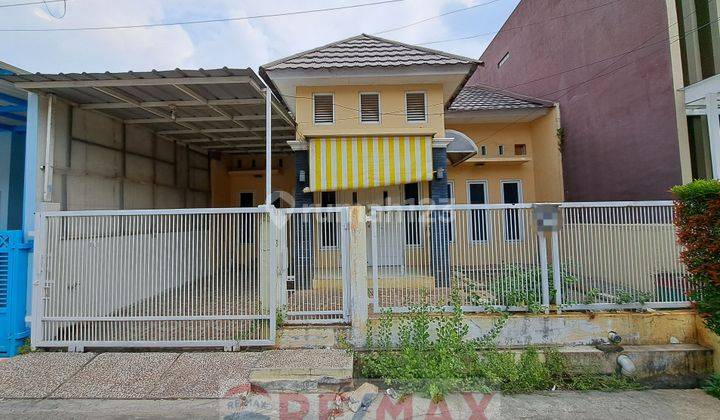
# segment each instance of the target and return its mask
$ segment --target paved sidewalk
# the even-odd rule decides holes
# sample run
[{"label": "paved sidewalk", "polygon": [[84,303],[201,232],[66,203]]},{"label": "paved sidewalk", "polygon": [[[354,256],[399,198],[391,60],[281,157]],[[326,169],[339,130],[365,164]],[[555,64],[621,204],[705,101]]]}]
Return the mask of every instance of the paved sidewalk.
[{"label": "paved sidewalk", "polygon": [[[566,392],[512,396],[495,395],[488,399],[486,408],[470,410],[465,401],[471,396],[477,407],[484,405],[483,396],[474,394],[470,396],[451,395],[446,400],[446,405],[438,404],[433,412],[437,418],[465,419],[474,414],[480,419],[480,412],[488,419],[579,419],[642,419],[657,420],[680,419],[720,419],[720,401],[708,396],[699,390],[652,390],[611,393],[591,392],[584,393]],[[263,410],[251,402],[246,408],[256,407],[250,410],[228,409],[228,401],[214,399],[172,400],[0,400],[0,418],[58,419],[91,418],[123,419],[136,418],[196,418],[201,419],[236,418],[299,418],[296,414],[303,414],[306,419],[327,418],[328,413],[321,411],[315,403],[322,399],[317,396],[306,395],[309,405],[291,402],[298,396],[289,396],[285,408],[267,406]],[[364,418],[368,419],[387,418],[425,418],[430,404],[427,399],[413,398],[408,412],[402,403],[386,404],[380,396],[373,403],[367,412],[358,414],[347,411],[335,413],[341,419]],[[277,403],[278,395],[268,397]]]}]

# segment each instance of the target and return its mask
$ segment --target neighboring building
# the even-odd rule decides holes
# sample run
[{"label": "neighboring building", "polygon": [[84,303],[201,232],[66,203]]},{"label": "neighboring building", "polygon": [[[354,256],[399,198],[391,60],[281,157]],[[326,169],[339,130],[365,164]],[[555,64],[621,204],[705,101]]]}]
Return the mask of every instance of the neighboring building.
[{"label": "neighboring building", "polygon": [[669,0],[640,0],[608,2],[604,0],[525,0],[520,3],[481,57],[486,66],[477,70],[468,84],[486,84],[558,102],[562,111],[562,126],[564,131],[563,162],[566,197],[569,201],[662,199],[670,197],[668,188],[694,178],[711,176],[707,136],[699,128],[707,125],[698,117],[690,117],[691,136],[689,141],[682,91],[684,66],[686,84],[714,75],[718,60],[718,2],[679,0],[681,22],[678,26],[675,1]]},{"label": "neighboring building", "polygon": [[507,203],[563,200],[557,133],[559,110],[550,102],[485,88],[462,88],[465,82],[479,64],[476,60],[362,34],[261,66],[260,73],[287,105],[297,122],[297,138],[289,143],[294,151],[295,169],[283,182],[296,182],[294,193],[297,205],[403,204],[432,203]]},{"label": "neighboring building", "polygon": [[[22,228],[23,189],[27,100],[27,94],[4,81],[0,81],[0,230],[18,230]],[[0,62],[0,75],[9,75],[24,72],[4,63]]]}]

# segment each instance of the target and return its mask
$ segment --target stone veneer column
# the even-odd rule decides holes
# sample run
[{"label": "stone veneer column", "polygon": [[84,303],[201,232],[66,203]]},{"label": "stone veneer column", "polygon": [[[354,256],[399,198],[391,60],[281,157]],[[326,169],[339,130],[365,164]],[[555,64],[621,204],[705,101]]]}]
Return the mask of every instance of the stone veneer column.
[{"label": "stone veneer column", "polygon": [[[293,243],[288,243],[288,249],[291,262],[295,268],[295,289],[312,289],[313,269],[313,214],[294,214],[291,225],[293,230],[292,234],[294,239]],[[293,150],[295,158],[295,190],[294,195],[295,207],[309,207],[313,205],[313,194],[303,190],[310,185],[309,160],[308,146],[305,141],[289,142]]]},{"label": "stone veneer column", "polygon": [[[451,287],[449,252],[449,226],[450,211],[433,211],[431,217],[431,265],[436,287]],[[449,205],[447,173],[447,146],[450,139],[433,139],[432,160],[434,176],[430,183],[430,197],[434,205]]]}]

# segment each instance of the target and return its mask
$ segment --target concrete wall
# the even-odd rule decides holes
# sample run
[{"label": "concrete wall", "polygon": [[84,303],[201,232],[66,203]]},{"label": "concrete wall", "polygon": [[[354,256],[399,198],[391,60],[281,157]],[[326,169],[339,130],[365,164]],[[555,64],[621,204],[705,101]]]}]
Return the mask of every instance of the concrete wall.
[{"label": "concrete wall", "polygon": [[[669,198],[668,188],[682,181],[680,153],[668,34],[668,21],[665,2],[660,0],[639,0],[606,4],[606,0],[523,0],[502,28],[521,28],[499,32],[480,58],[487,64],[477,69],[468,84],[480,83],[510,90],[560,103],[566,138],[563,158],[566,198],[570,201],[637,200]],[[509,59],[498,68],[498,61],[509,51]],[[622,55],[644,44],[646,48]]]},{"label": "concrete wall", "polygon": [[[54,163],[52,183],[52,202],[59,203],[62,210],[110,209],[136,209],[208,207],[210,198],[210,176],[209,159],[206,155],[155,136],[152,132],[136,126],[128,125],[100,114],[78,108],[56,99],[54,103]],[[40,97],[40,104],[37,151],[39,167],[45,164],[45,137],[47,114],[47,97]],[[44,170],[39,169],[36,181],[36,196],[38,202],[43,200]]]}]

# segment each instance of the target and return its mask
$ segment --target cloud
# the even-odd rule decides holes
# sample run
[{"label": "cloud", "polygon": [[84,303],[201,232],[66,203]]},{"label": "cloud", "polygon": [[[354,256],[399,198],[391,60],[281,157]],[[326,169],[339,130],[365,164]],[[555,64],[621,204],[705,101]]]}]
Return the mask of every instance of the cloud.
[{"label": "cloud", "polygon": [[[479,0],[408,0],[404,2],[330,12],[252,20],[207,24],[121,30],[80,32],[8,33],[2,34],[11,41],[0,44],[0,60],[28,70],[41,72],[116,71],[177,68],[251,67],[256,69],[259,65],[284,56],[364,32],[372,33],[403,25],[451,10],[474,4]],[[99,0],[68,0],[66,16],[62,19],[51,18],[42,6],[7,8],[0,15],[0,27],[67,27],[136,24],[206,18],[230,17],[358,4],[361,0],[335,0],[331,3],[321,0],[295,1],[287,0],[265,1],[208,0],[201,2],[190,0],[127,0],[121,1]],[[465,35],[477,25],[466,24],[484,8],[476,9],[433,20],[401,30],[385,33],[380,36],[410,43],[418,43]],[[479,39],[462,42],[430,46],[474,57],[480,55],[489,39]],[[495,14],[479,17],[502,22],[505,16]],[[53,10],[55,16],[63,9]]]}]

